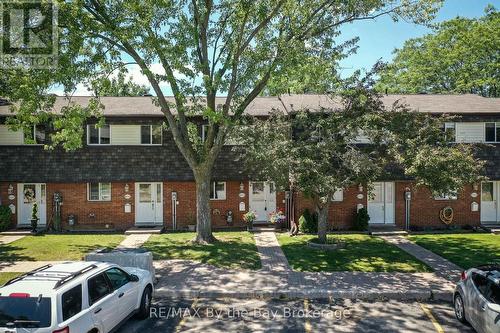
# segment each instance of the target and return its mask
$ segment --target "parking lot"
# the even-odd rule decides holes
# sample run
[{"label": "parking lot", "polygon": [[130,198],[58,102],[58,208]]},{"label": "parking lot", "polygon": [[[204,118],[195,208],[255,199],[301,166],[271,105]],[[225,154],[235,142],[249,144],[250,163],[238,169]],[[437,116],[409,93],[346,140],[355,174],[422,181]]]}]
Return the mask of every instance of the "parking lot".
[{"label": "parking lot", "polygon": [[456,320],[451,305],[446,303],[428,303],[387,301],[365,302],[358,302],[347,300],[249,300],[222,299],[218,300],[199,299],[191,300],[174,300],[162,299],[156,301],[151,311],[151,318],[142,322],[131,318],[119,331],[120,333],[141,332],[332,332],[443,332],[475,332],[472,328],[462,324]]}]

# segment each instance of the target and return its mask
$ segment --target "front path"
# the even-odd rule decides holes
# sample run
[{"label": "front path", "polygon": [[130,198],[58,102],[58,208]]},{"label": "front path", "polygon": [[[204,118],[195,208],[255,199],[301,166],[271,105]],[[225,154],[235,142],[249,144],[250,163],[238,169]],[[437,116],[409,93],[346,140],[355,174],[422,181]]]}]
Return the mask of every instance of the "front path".
[{"label": "front path", "polygon": [[453,282],[457,280],[461,273],[462,269],[458,266],[442,257],[416,244],[405,237],[401,236],[379,236],[386,241],[397,246],[399,248],[410,254],[419,260],[430,266],[435,272],[439,276]]},{"label": "front path", "polygon": [[291,271],[289,264],[286,257],[283,252],[278,242],[274,232],[270,231],[258,231],[254,233],[255,242],[259,253],[262,267],[262,270],[267,271],[282,272],[286,272]]}]

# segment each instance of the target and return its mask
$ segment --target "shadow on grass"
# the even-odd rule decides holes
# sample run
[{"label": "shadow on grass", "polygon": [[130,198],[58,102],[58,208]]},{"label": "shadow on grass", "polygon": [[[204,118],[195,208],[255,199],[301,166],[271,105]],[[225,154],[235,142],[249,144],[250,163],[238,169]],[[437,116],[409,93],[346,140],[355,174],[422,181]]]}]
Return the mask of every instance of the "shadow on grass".
[{"label": "shadow on grass", "polygon": [[500,262],[500,236],[489,234],[457,234],[453,235],[447,234],[441,234],[437,235],[418,235],[409,237],[419,245],[447,259],[465,269],[484,264],[495,262]]},{"label": "shadow on grass", "polygon": [[393,245],[389,244],[378,238],[372,237],[365,235],[353,235],[329,236],[329,238],[338,238],[347,244],[344,248],[328,251],[309,248],[306,243],[315,237],[313,236],[302,236],[290,237],[286,235],[279,235],[279,241],[284,253],[293,269],[304,272],[339,271],[380,272],[430,272],[431,270],[428,266]]},{"label": "shadow on grass", "polygon": [[152,252],[155,260],[181,259],[186,260],[192,260],[221,267],[250,269],[255,270],[261,267],[260,260],[255,243],[251,234],[244,232],[214,233],[217,240],[214,244],[202,245],[193,243],[194,233],[176,233],[153,236],[143,247]]}]

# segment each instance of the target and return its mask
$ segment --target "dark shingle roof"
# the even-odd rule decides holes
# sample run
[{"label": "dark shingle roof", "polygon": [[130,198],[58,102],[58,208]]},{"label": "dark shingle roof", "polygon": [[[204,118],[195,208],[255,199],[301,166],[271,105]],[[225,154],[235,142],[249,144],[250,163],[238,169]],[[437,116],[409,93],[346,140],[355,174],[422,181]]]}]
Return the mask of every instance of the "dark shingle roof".
[{"label": "dark shingle roof", "polygon": [[[382,100],[388,108],[396,101],[400,101],[421,112],[436,113],[453,113],[462,114],[485,113],[500,113],[500,98],[487,98],[472,94],[456,95],[383,95]],[[305,109],[316,110],[322,108],[337,110],[342,108],[341,100],[327,95],[301,94],[303,95],[284,95],[277,97],[257,97],[246,109],[247,114],[258,116],[264,116],[273,110],[289,112]],[[155,105],[153,97],[101,97],[100,99],[105,108],[103,112],[105,116],[163,116],[161,109]],[[60,112],[61,108],[70,102],[66,97],[57,97],[54,108],[55,112]],[[75,96],[70,99],[71,103],[87,106],[90,97]],[[0,116],[12,115],[8,107],[0,105]],[[224,104],[224,97],[218,97],[216,103]],[[174,105],[173,97],[168,97],[168,101]]]}]

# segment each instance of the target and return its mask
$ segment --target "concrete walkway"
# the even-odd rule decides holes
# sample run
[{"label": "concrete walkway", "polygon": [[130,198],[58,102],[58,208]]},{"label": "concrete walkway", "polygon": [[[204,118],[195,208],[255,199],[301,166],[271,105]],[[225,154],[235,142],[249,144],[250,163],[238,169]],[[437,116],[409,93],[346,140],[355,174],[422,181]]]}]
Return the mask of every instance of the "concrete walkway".
[{"label": "concrete walkway", "polygon": [[258,228],[254,235],[255,242],[258,250],[262,266],[263,271],[283,272],[287,272],[291,271],[289,264],[286,257],[283,252],[278,242],[274,231],[259,231]]},{"label": "concrete walkway", "polygon": [[430,266],[435,272],[435,274],[450,281],[455,282],[459,279],[462,269],[458,266],[444,258],[416,244],[405,237],[399,236],[379,236],[384,240],[394,245]]},{"label": "concrete walkway", "polygon": [[150,233],[147,233],[143,234],[131,234],[127,235],[125,239],[117,246],[117,249],[125,249],[130,248],[128,249],[138,248],[140,247],[150,238],[152,234]]},{"label": "concrete walkway", "polygon": [[2,235],[4,236],[0,236],[0,245],[4,245],[9,244],[25,237],[25,235]]},{"label": "concrete walkway", "polygon": [[28,272],[43,266],[49,264],[53,265],[61,263],[66,261],[17,261],[13,262],[0,262],[0,273],[13,272]]}]

